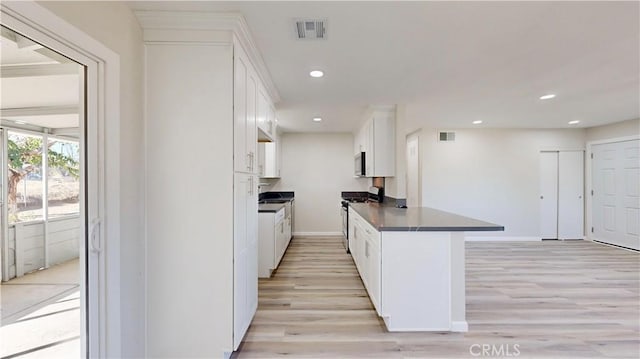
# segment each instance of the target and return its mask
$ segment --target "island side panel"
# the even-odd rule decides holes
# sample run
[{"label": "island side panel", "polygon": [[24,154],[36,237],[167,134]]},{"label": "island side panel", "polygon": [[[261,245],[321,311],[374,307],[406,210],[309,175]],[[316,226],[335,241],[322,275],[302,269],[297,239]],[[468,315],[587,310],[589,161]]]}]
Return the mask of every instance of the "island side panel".
[{"label": "island side panel", "polygon": [[466,321],[466,291],[465,243],[465,236],[464,232],[451,232],[451,246],[452,294],[452,316],[451,331],[456,332],[468,332],[468,325]]},{"label": "island side panel", "polygon": [[258,222],[259,232],[258,273],[258,278],[269,278],[275,266],[274,264],[275,248],[275,240],[274,225],[275,213],[269,212],[259,213],[259,224]]},{"label": "island side panel", "polygon": [[451,313],[452,303],[451,299],[452,261],[452,234],[448,232],[393,232],[382,231],[382,316],[389,331],[451,331]]}]

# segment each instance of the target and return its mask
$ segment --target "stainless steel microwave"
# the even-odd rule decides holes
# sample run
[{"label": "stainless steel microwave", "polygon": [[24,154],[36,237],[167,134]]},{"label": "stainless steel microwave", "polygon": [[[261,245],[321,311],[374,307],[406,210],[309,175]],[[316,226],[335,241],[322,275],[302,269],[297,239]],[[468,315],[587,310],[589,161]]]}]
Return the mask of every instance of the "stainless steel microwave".
[{"label": "stainless steel microwave", "polygon": [[365,152],[361,152],[355,156],[355,176],[360,177],[364,177],[366,174],[365,168],[366,168]]}]

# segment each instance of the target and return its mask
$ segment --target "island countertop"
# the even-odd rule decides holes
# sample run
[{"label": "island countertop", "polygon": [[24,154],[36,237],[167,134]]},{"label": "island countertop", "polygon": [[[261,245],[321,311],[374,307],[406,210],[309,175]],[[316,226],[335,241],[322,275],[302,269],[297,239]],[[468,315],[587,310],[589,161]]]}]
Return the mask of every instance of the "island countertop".
[{"label": "island countertop", "polygon": [[400,208],[372,203],[350,203],[349,206],[376,229],[379,231],[445,231],[449,232],[472,231],[504,231],[504,226],[499,225],[427,207],[418,207]]}]

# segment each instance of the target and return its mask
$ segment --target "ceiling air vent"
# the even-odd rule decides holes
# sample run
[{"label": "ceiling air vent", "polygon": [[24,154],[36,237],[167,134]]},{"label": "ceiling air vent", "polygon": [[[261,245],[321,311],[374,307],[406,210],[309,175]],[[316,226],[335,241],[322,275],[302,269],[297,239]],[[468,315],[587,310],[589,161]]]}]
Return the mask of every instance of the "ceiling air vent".
[{"label": "ceiling air vent", "polygon": [[304,40],[322,39],[326,39],[326,29],[327,19],[297,19],[295,21],[296,35],[297,39]]},{"label": "ceiling air vent", "polygon": [[444,141],[455,141],[455,132],[439,132],[439,141],[443,142]]}]

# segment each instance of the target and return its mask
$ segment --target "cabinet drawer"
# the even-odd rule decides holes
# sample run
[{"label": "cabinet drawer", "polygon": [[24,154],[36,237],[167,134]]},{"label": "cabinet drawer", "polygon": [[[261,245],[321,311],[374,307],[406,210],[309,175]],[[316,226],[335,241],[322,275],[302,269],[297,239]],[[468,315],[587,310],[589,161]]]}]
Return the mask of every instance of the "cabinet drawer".
[{"label": "cabinet drawer", "polygon": [[277,223],[283,220],[284,220],[285,214],[285,209],[284,207],[278,211],[275,215],[274,222]]}]

